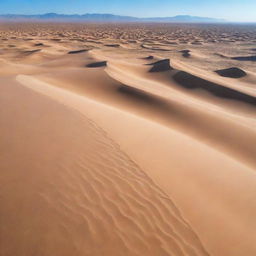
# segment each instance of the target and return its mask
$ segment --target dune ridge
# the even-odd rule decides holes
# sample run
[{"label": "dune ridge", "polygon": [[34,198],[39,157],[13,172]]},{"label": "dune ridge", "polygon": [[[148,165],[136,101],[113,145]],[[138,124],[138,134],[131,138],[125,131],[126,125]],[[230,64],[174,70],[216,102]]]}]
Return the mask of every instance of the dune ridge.
[{"label": "dune ridge", "polygon": [[[121,143],[122,147],[139,162],[156,181],[164,187],[167,192],[174,196],[175,200],[179,202],[179,207],[184,210],[183,214],[188,217],[187,213],[194,209],[188,208],[188,194],[183,191],[179,184],[183,183],[187,184],[187,188],[192,187],[190,192],[192,201],[195,197],[200,198],[204,193],[195,190],[194,185],[200,190],[202,184],[198,183],[198,177],[204,178],[210,182],[212,189],[211,193],[207,193],[205,200],[209,201],[208,197],[212,192],[213,201],[216,201],[216,191],[222,191],[222,201],[225,197],[225,205],[229,205],[233,198],[232,187],[246,184],[248,190],[255,188],[254,183],[254,176],[252,170],[227,157],[221,153],[209,152],[211,156],[217,156],[211,160],[208,157],[208,161],[216,164],[218,161],[222,166],[224,163],[226,171],[222,175],[229,175],[236,169],[238,173],[242,170],[245,176],[243,178],[244,182],[241,183],[241,176],[237,176],[238,180],[234,183],[233,180],[230,184],[228,179],[222,179],[226,185],[218,184],[218,179],[207,177],[211,174],[205,171],[209,163],[206,161],[201,161],[200,155],[204,152],[208,152],[209,148],[201,149],[201,146],[195,148],[195,141],[189,142],[184,138],[177,134],[172,135],[171,130],[163,130],[158,127],[152,131],[152,124],[149,123],[145,131],[145,118],[140,123],[137,117],[133,123],[134,116],[129,114],[126,118],[125,112],[116,113],[113,108],[109,108],[109,112],[105,112],[104,116],[101,114],[103,110],[107,110],[107,105],[100,106],[97,102],[84,101],[84,97],[74,94],[70,94],[66,95],[67,91],[60,88],[53,89],[54,87],[33,79],[29,81],[25,76],[26,85],[57,100],[63,103],[73,107],[82,113],[86,113],[96,118],[97,122],[102,124],[107,130],[109,134]],[[239,195],[240,200],[235,199],[235,203],[227,212],[218,206],[219,202],[216,207],[212,212],[206,212],[210,216],[204,215],[204,219],[206,231],[211,227],[211,232],[215,233],[220,238],[216,240],[219,247],[216,252],[216,245],[212,247],[207,238],[208,235],[200,237],[210,250],[210,254],[217,255],[222,253],[226,250],[233,253],[238,252],[237,248],[227,247],[225,239],[231,235],[225,232],[220,236],[219,231],[219,227],[214,220],[216,217],[215,212],[217,209],[221,211],[221,215],[225,216],[234,211],[238,216],[233,220],[233,216],[227,225],[231,225],[240,218],[244,214],[248,217],[247,209],[238,205],[246,203],[247,197],[247,192],[243,196]],[[164,136],[159,142],[153,140],[155,150],[150,149],[146,151],[147,145],[137,144],[140,140],[144,141],[154,131],[159,133],[159,129]],[[161,172],[166,177],[170,179],[162,179],[151,167],[159,168],[159,162],[154,160],[156,156],[167,161],[166,165],[161,162]],[[240,232],[236,238],[236,232],[232,233],[233,239],[240,239],[240,234],[248,231],[247,227],[253,228],[249,218],[247,224],[241,224]],[[183,143],[189,145],[193,148],[193,152],[188,150],[188,155],[180,156],[178,149]],[[192,222],[195,226],[197,231],[200,234],[205,232],[204,228],[200,227],[202,219],[197,219],[196,213]],[[195,160],[191,159],[191,155],[198,159],[197,166],[199,173],[192,174],[187,177],[189,173],[190,165],[195,164]],[[248,254],[253,254],[254,249],[253,244],[253,238],[248,238],[248,245],[244,245]],[[130,134],[132,128],[135,124],[139,124],[134,130],[138,135],[127,141],[124,135]],[[176,146],[170,153],[166,152],[166,144],[168,140],[172,146],[174,142]],[[185,158],[190,163],[181,167],[178,160],[180,157]],[[136,146],[140,145],[139,149],[143,148],[144,152],[147,151],[144,157]],[[172,164],[174,169],[170,172],[168,163]],[[254,206],[252,203],[251,215],[253,219]],[[244,253],[245,248],[242,245],[241,254]],[[113,132],[113,122],[117,127]],[[219,175],[219,174],[212,171],[212,175]],[[87,109],[94,109],[93,113]],[[111,124],[108,120],[112,120]],[[213,171],[215,167],[213,163]],[[223,188],[228,188],[227,191]],[[209,209],[206,206],[205,210]],[[149,139],[149,146],[151,142]],[[213,185],[213,180],[215,184]]]},{"label": "dune ridge", "polygon": [[[38,201],[37,205],[38,211],[42,210],[47,217],[54,220],[47,224],[56,234],[53,248],[50,242],[38,251],[52,253],[60,253],[62,241],[60,233],[64,231],[67,237],[73,237],[70,246],[65,246],[64,256],[74,252],[78,255],[83,255],[84,251],[80,248],[90,248],[92,254],[123,252],[123,255],[134,255],[147,252],[162,255],[173,253],[179,255],[208,255],[193,231],[181,216],[178,210],[166,194],[158,188],[138,166],[124,154],[116,144],[96,125],[84,115],[82,117],[76,113],[60,106],[54,102],[23,89],[15,84],[4,90],[7,95],[12,93],[16,101],[11,110],[5,110],[2,114],[7,117],[16,110],[16,122],[15,127],[10,125],[6,130],[2,129],[2,134],[7,136],[14,129],[20,128],[23,136],[30,134],[31,143],[26,143],[27,150],[22,153],[12,147],[15,142],[15,138],[11,141],[2,141],[8,149],[8,155],[19,156],[15,154],[22,154],[23,158],[32,157],[39,158],[35,151],[30,151],[37,149],[43,153],[44,143],[50,147],[55,147],[57,151],[64,151],[65,160],[59,163],[52,160],[59,155],[46,155],[44,162],[45,167],[31,165],[29,160],[23,163],[19,169],[20,177],[27,177],[27,170],[33,167],[36,176],[32,175],[28,181],[22,183],[16,192],[15,188],[12,193],[13,200],[19,200],[19,191],[24,189],[28,198],[21,214],[22,223],[16,225],[15,229],[22,231],[22,225],[29,225],[30,231],[25,237],[30,237],[44,221],[40,216],[31,217],[31,203]],[[6,253],[14,252],[20,245],[20,233],[16,232],[12,239],[13,243],[10,247],[6,238],[2,242]],[[2,177],[6,182],[16,178],[17,172],[11,170],[17,163],[8,167],[9,172]],[[36,241],[25,248],[21,255],[25,255],[31,250],[35,250],[37,245]],[[24,122],[34,123],[37,119],[37,124],[29,129],[22,129]],[[51,108],[51,115],[38,120],[36,113],[47,113]],[[28,102],[22,111],[18,111],[19,102],[24,99]],[[7,208],[2,220],[7,221],[11,218]],[[46,233],[39,237],[41,243],[47,243]],[[55,127],[46,127],[51,118],[55,120]],[[74,151],[65,153],[65,144],[70,146]],[[8,199],[9,194],[3,193],[2,204]],[[8,100],[2,99],[3,108],[9,104]],[[81,228],[84,236],[83,240],[78,236]],[[50,143],[50,138],[46,136],[50,133],[55,142]],[[38,187],[34,196],[28,196],[33,194],[34,185]],[[80,129],[86,131],[85,136],[81,135]],[[68,129],[63,129],[66,123],[70,124]],[[95,245],[104,243],[103,249]],[[42,129],[45,135],[39,137]],[[37,139],[32,141],[31,135]],[[30,182],[35,183],[31,188]],[[71,136],[70,131],[76,135]],[[47,174],[42,170],[48,170]],[[68,138],[65,143],[64,137]],[[150,245],[146,242],[150,240]],[[35,132],[31,131],[36,128]],[[47,168],[50,164],[51,168]]]},{"label": "dune ridge", "polygon": [[255,85],[256,79],[255,62],[229,56],[247,56],[255,44],[255,28],[207,25],[125,24],[116,25],[90,24],[35,24],[0,24],[0,130],[1,134],[0,151],[0,209],[0,255],[119,255],[173,255],[254,256],[256,252],[255,239],[256,149],[253,143],[256,139],[255,99],[256,95]]}]

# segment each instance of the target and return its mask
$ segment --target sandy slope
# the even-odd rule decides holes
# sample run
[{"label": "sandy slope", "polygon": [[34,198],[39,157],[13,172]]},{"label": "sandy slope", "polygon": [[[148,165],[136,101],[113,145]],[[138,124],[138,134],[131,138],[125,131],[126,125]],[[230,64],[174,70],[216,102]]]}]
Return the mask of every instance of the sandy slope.
[{"label": "sandy slope", "polygon": [[[219,53],[213,52],[213,46],[204,37],[204,30],[196,40],[197,28],[189,35],[190,27],[174,30],[175,39],[170,37],[171,33],[163,35],[159,27],[154,27],[152,36],[147,36],[146,27],[139,28],[140,36],[134,34],[134,28],[126,27],[123,36],[117,38],[120,31],[111,27],[90,27],[83,33],[73,25],[65,27],[49,25],[30,26],[23,24],[20,31],[6,25],[2,27],[2,36],[0,62],[0,130],[1,134],[0,153],[0,197],[1,208],[0,223],[0,255],[192,255],[256,255],[255,241],[256,149],[255,109],[256,101],[254,62],[242,63],[241,58],[232,60],[232,56],[241,56],[251,45],[242,46],[240,41],[234,42],[232,53],[227,42],[220,42],[223,35],[210,27],[206,30],[210,38],[214,30]],[[232,28],[220,28],[232,42]],[[182,39],[187,41],[185,56],[183,50]],[[34,40],[23,41],[30,37]],[[238,66],[230,70],[225,68]]]}]

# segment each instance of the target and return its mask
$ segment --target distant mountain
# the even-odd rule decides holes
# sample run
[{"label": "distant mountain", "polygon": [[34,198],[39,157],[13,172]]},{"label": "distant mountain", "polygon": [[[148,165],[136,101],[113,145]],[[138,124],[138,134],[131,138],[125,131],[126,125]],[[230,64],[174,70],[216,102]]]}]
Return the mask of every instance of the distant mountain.
[{"label": "distant mountain", "polygon": [[140,18],[128,16],[124,16],[109,14],[85,14],[81,15],[75,14],[67,15],[69,14],[46,13],[48,14],[30,15],[8,14],[0,15],[0,20],[15,21],[36,21],[34,20],[41,21],[53,21],[60,22],[65,21],[70,22],[68,21],[77,22],[156,22],[191,23],[214,23],[225,22],[225,20],[210,18],[185,15],[180,15],[172,17],[160,17],[144,18]]},{"label": "distant mountain", "polygon": [[143,20],[158,22],[178,22],[187,23],[185,22],[192,23],[209,23],[222,22],[226,22],[225,20],[221,19],[210,18],[206,17],[202,17],[186,15],[176,15],[178,16],[170,17],[162,17],[150,18],[146,18]]}]

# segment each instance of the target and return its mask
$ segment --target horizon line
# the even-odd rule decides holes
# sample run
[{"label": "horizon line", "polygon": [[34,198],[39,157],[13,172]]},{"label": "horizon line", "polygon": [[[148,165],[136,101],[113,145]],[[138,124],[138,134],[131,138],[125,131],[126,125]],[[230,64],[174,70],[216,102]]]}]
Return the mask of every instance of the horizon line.
[{"label": "horizon line", "polygon": [[16,15],[19,16],[43,16],[48,14],[52,14],[69,16],[78,15],[76,16],[93,15],[108,15],[131,18],[138,19],[159,19],[180,17],[185,16],[183,17],[201,18],[217,20],[219,20],[219,21],[215,23],[241,23],[245,24],[256,23],[256,21],[235,21],[227,20],[224,18],[209,17],[205,16],[201,16],[186,14],[178,14],[171,16],[156,16],[140,17],[129,15],[116,14],[112,13],[94,12],[91,13],[89,12],[81,14],[77,13],[64,13],[50,12],[46,12],[44,13],[36,13],[32,14],[18,13],[0,13],[0,16]]}]

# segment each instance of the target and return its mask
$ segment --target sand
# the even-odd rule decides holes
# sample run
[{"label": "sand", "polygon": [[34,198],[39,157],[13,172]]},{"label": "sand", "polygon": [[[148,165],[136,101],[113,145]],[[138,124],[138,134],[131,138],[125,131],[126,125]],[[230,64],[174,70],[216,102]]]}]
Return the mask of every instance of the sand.
[{"label": "sand", "polygon": [[90,256],[115,255],[175,255],[256,256],[256,149],[255,145],[256,137],[256,64],[254,59],[256,43],[256,26],[224,25],[132,24],[109,25],[93,24],[13,24],[0,23],[0,235],[0,256],[59,255]]}]

